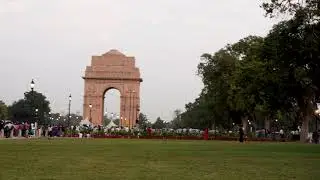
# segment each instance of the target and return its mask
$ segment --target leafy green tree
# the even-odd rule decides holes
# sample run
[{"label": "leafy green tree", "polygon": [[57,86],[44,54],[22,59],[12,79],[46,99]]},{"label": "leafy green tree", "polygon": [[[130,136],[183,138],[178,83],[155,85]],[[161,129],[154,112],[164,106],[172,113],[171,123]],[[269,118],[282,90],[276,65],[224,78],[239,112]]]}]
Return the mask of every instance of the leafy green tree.
[{"label": "leafy green tree", "polygon": [[213,125],[224,124],[228,124],[229,119],[230,121],[231,113],[230,115],[231,108],[227,102],[229,95],[233,73],[235,72],[236,64],[237,59],[226,49],[228,48],[223,48],[215,53],[214,55],[206,54],[202,55],[202,60],[198,66],[198,72],[203,81],[204,85],[204,89],[201,94],[199,100],[199,105],[205,108],[200,111],[202,115],[201,119],[207,121],[207,127],[211,127]]},{"label": "leafy green tree", "polygon": [[156,121],[152,124],[152,128],[157,129],[159,129],[166,128],[166,124],[165,124],[164,120],[162,120],[159,116]]},{"label": "leafy green tree", "polygon": [[271,18],[276,16],[280,14],[289,14],[293,16],[305,16],[305,18],[306,22],[311,23],[319,23],[320,17],[320,1],[318,0],[294,0],[296,1],[290,0],[265,0],[263,4],[262,3],[262,7],[265,11],[267,16],[271,17]]},{"label": "leafy green tree", "polygon": [[255,36],[249,36],[243,39],[242,39],[236,43],[228,45],[224,48],[220,50],[213,55],[207,54],[202,55],[203,61],[198,65],[199,73],[203,80],[205,87],[205,98],[209,109],[213,112],[212,115],[214,122],[213,124],[218,124],[226,129],[230,129],[232,125],[232,122],[242,123],[246,128],[246,124],[249,117],[253,116],[255,108],[258,102],[259,90],[251,81],[264,77],[260,77],[255,74],[261,71],[261,67],[263,67],[263,63],[258,60],[263,42],[263,38]]},{"label": "leafy green tree", "polygon": [[176,129],[181,128],[183,127],[181,115],[182,115],[182,111],[180,109],[176,109],[174,112],[174,116],[172,121],[170,123],[170,128]]},{"label": "leafy green tree", "polygon": [[202,60],[198,66],[198,73],[202,79],[204,87],[199,97],[193,102],[186,105],[186,111],[180,114],[181,119],[174,121],[182,127],[192,126],[217,125],[225,129],[229,128],[232,122],[241,123],[246,127],[247,119],[256,120],[255,124],[263,124],[262,118],[265,120],[266,127],[278,122],[280,126],[285,126],[289,129],[295,130],[300,121],[302,125],[301,141],[305,141],[308,131],[310,122],[313,117],[316,102],[320,102],[320,63],[319,59],[320,55],[320,29],[319,16],[320,2],[316,0],[295,1],[285,0],[271,0],[262,5],[268,15],[274,16],[277,12],[284,13],[290,12],[293,16],[290,20],[281,22],[272,28],[268,35],[264,38],[255,36],[250,36],[240,40],[236,43],[228,45],[213,54],[202,54]]},{"label": "leafy green tree", "polygon": [[211,109],[209,109],[210,107],[210,103],[209,105],[204,93],[202,93],[199,98],[196,99],[195,102],[186,104],[185,109],[187,110],[181,114],[181,122],[179,127],[176,128],[193,128],[202,129],[210,127],[214,124],[214,119],[212,116],[213,113]]},{"label": "leafy green tree", "polygon": [[0,120],[6,120],[8,117],[8,108],[6,104],[2,101],[0,99]]},{"label": "leafy green tree", "polygon": [[309,130],[309,123],[313,118],[315,107],[315,105],[319,98],[319,93],[320,83],[319,79],[320,71],[319,67],[320,63],[318,58],[320,55],[319,35],[320,37],[320,23],[308,25],[304,23],[304,17],[295,17],[290,20],[282,22],[275,26],[265,39],[265,43],[266,47],[263,53],[264,58],[272,69],[278,73],[279,77],[279,82],[281,85],[281,90],[285,92],[288,99],[292,100],[292,105],[296,105],[299,109],[299,117],[302,123],[302,131],[300,135],[301,141],[305,141]]},{"label": "leafy green tree", "polygon": [[48,115],[50,111],[49,102],[44,95],[38,92],[34,91],[33,92],[29,91],[31,92],[27,92],[24,94],[24,98],[14,102],[10,107],[9,105],[9,112],[11,120],[19,122],[24,122],[26,121],[32,123],[37,122],[40,124],[45,124],[45,120]]},{"label": "leafy green tree", "polygon": [[114,123],[119,126],[120,123],[120,119],[118,118],[112,121],[114,122]]},{"label": "leafy green tree", "polygon": [[111,121],[111,119],[110,119],[106,116],[104,116],[103,119],[103,124],[104,126],[108,125]]},{"label": "leafy green tree", "polygon": [[141,114],[140,112],[138,121],[137,125],[138,124],[140,129],[145,129],[152,126],[151,125],[151,124],[148,119],[146,115],[142,113]]}]

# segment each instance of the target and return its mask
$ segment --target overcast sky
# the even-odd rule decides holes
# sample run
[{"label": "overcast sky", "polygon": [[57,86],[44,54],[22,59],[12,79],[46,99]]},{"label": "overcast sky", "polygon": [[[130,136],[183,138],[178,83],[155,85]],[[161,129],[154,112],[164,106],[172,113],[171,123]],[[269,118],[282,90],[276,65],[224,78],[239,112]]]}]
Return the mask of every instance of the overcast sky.
[{"label": "overcast sky", "polygon": [[[51,102],[51,106],[54,112],[67,112],[69,92],[73,95],[72,112],[82,112],[83,96],[83,81],[82,77],[86,66],[90,64],[90,56],[95,55],[100,55],[112,49],[117,49],[129,56],[135,56],[137,65],[140,69],[144,81],[141,85],[141,111],[146,114],[152,121],[159,116],[166,120],[171,120],[174,109],[184,109],[184,105],[197,97],[202,89],[201,79],[196,75],[197,65],[201,54],[206,52],[213,53],[228,43],[232,43],[248,35],[265,35],[274,23],[263,16],[263,11],[259,7],[260,1],[254,0],[50,0],[0,0],[0,98],[9,104],[23,97],[23,93],[28,90],[30,81],[34,77],[36,84],[36,90],[45,94]],[[119,112],[119,93],[112,92],[107,95],[108,102],[107,107],[109,112]]]}]

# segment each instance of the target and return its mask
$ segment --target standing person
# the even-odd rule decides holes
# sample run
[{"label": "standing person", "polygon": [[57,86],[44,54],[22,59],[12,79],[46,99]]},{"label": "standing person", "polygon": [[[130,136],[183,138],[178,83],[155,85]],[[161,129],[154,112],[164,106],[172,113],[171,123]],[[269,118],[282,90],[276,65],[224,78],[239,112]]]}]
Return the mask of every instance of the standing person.
[{"label": "standing person", "polygon": [[319,133],[316,131],[314,131],[312,135],[312,137],[313,143],[318,144],[319,138]]},{"label": "standing person", "polygon": [[5,137],[8,138],[11,136],[11,131],[13,131],[13,127],[14,128],[12,123],[10,122],[6,122],[5,125],[4,129]]},{"label": "standing person", "polygon": [[284,139],[284,133],[283,129],[279,129],[281,130],[279,131],[281,139]]},{"label": "standing person", "polygon": [[0,137],[4,137],[4,127],[5,125],[4,121],[0,120]]},{"label": "standing person", "polygon": [[22,132],[21,135],[22,137],[26,137],[26,127],[24,121],[21,125],[20,123],[20,128]]},{"label": "standing person", "polygon": [[239,128],[239,133],[240,137],[239,138],[239,142],[243,143],[244,141],[244,132],[242,127]]},{"label": "standing person", "polygon": [[51,125],[49,125],[48,130],[48,136],[51,137],[52,137],[52,129]]},{"label": "standing person", "polygon": [[150,127],[149,126],[147,130],[148,136],[151,136],[151,131],[152,131]]},{"label": "standing person", "polygon": [[204,140],[208,140],[209,136],[208,132],[208,128],[206,128],[204,132]]}]

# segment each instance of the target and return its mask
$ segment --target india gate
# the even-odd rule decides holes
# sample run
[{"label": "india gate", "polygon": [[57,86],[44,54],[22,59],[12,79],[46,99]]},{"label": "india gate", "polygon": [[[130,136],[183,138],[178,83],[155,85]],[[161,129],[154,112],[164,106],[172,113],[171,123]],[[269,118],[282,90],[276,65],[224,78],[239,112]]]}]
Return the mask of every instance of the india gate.
[{"label": "india gate", "polygon": [[84,92],[83,115],[84,118],[89,120],[93,125],[102,125],[104,110],[104,96],[106,92],[111,89],[117,89],[120,93],[120,126],[132,128],[136,123],[140,109],[140,84],[142,80],[140,76],[140,70],[135,65],[135,57],[127,56],[114,49],[100,56],[92,56],[91,65],[86,67],[84,79]]}]

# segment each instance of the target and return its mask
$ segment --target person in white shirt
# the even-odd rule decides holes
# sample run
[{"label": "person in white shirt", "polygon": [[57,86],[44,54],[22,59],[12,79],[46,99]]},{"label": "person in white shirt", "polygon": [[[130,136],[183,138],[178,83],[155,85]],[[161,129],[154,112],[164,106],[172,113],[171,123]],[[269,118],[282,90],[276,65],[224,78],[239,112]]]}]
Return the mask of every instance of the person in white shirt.
[{"label": "person in white shirt", "polygon": [[280,129],[280,133],[279,131],[280,135],[280,136],[283,140],[284,136],[284,132],[283,129]]}]

